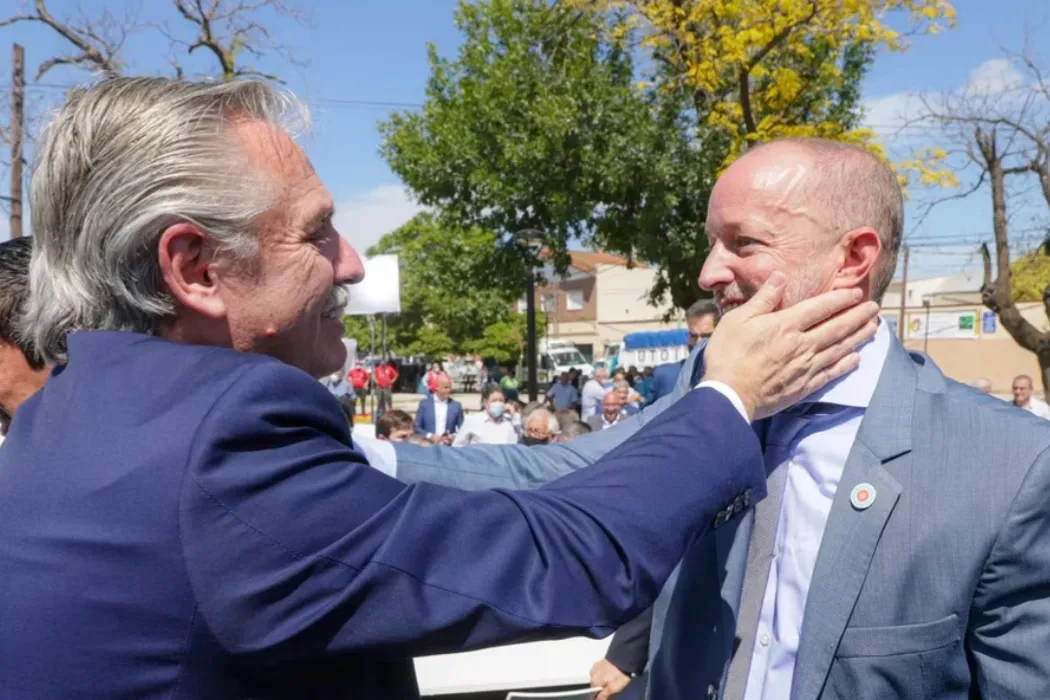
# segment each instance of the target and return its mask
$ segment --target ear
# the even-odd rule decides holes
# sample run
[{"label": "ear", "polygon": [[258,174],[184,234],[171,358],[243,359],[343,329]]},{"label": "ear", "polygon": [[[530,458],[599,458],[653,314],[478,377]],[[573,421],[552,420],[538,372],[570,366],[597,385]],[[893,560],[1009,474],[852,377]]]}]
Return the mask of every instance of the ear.
[{"label": "ear", "polygon": [[219,286],[212,272],[212,255],[205,232],[193,223],[179,222],[165,229],[161,235],[158,250],[159,261],[162,277],[168,290],[179,306],[211,319],[223,319],[226,315],[225,305],[219,293]]},{"label": "ear", "polygon": [[882,243],[876,231],[870,228],[860,228],[849,232],[841,239],[840,244],[843,250],[843,260],[836,274],[836,286],[843,288],[870,285],[872,274],[880,258],[882,249]]}]

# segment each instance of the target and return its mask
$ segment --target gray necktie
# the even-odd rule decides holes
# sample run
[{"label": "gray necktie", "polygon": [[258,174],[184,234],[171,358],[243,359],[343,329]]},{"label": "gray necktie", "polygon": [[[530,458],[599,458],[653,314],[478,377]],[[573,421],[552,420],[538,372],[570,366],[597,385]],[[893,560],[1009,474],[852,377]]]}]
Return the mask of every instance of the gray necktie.
[{"label": "gray necktie", "polygon": [[[734,648],[721,700],[742,700],[746,691],[756,634],[774,553],[774,544],[786,482],[787,464],[783,461],[767,476],[767,497],[755,505],[754,520],[748,550],[742,593],[737,616]],[[767,429],[770,434],[769,440],[763,440],[763,445],[776,443],[785,447],[805,425],[808,418],[834,411],[837,407],[824,403],[814,402],[797,406],[774,419]],[[784,455],[778,451],[778,459]]]}]

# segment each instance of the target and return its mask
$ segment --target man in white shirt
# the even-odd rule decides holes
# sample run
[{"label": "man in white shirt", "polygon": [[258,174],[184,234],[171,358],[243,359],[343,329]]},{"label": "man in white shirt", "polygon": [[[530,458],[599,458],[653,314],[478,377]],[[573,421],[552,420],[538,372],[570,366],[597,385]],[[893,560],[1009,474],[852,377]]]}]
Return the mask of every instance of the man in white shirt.
[{"label": "man in white shirt", "polygon": [[568,372],[562,372],[557,382],[554,383],[548,391],[547,397],[556,411],[572,409],[579,400],[579,394],[577,390],[569,381],[570,378]]},{"label": "man in white shirt", "polygon": [[498,386],[489,384],[482,392],[482,411],[468,416],[464,419],[463,427],[456,435],[453,441],[453,446],[463,446],[475,444],[502,445],[518,443],[517,432],[505,409],[506,404],[504,394]]},{"label": "man in white shirt", "polygon": [[591,417],[601,413],[604,397],[607,392],[605,384],[608,378],[608,370],[604,367],[600,367],[595,370],[594,377],[587,382],[582,390],[581,411],[581,420],[585,422]]},{"label": "man in white shirt", "polygon": [[1014,399],[1013,402],[1015,406],[1045,419],[1050,419],[1050,405],[1033,395],[1033,383],[1031,378],[1026,375],[1019,375],[1013,380],[1012,389]]}]

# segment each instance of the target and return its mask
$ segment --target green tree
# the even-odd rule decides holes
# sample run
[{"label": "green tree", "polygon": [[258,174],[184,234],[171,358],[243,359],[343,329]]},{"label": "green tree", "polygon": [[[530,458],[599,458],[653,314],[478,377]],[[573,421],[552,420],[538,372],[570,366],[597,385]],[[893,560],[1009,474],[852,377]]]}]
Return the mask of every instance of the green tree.
[{"label": "green tree", "polygon": [[[390,165],[424,202],[459,224],[496,231],[504,242],[523,227],[544,230],[558,266],[567,264],[566,246],[576,239],[652,265],[661,271],[649,296],[685,308],[700,295],[695,279],[708,250],[704,228],[707,200],[718,173],[746,141],[712,112],[725,113],[731,95],[708,100],[686,73],[687,64],[670,54],[675,41],[636,44],[638,15],[606,1],[478,0],[459,4],[455,19],[465,38],[456,59],[442,58],[429,46],[431,75],[422,112],[395,114],[381,128],[384,138],[382,151]],[[860,113],[860,82],[872,59],[874,42],[847,36],[824,37],[814,30],[798,50],[774,52],[754,75],[751,94],[763,94],[761,124],[772,135],[795,134],[855,138]],[[791,99],[774,100],[778,82],[791,78]],[[633,55],[644,55],[648,82],[640,85]]]},{"label": "green tree", "polygon": [[[498,245],[498,237],[493,233],[476,227],[466,228],[447,224],[430,213],[419,215],[398,229],[382,237],[378,243],[367,251],[369,255],[395,254],[399,256],[401,283],[401,313],[387,317],[389,348],[403,355],[417,354],[432,357],[467,351],[468,345],[482,337],[487,326],[512,320],[514,303],[523,296],[526,277],[525,260],[512,249]],[[368,342],[369,332],[367,321],[360,317],[347,317],[344,321],[348,335],[357,339],[359,343]]]},{"label": "green tree", "polygon": [[1050,285],[1050,251],[1045,244],[1038,249],[1028,254],[1011,263],[1011,285],[1012,297],[1015,302],[1021,302],[1042,301]]},{"label": "green tree", "polygon": [[423,201],[459,224],[496,232],[505,244],[519,231],[530,227],[544,232],[560,266],[568,264],[565,252],[571,239],[590,237],[590,222],[606,184],[607,165],[627,149],[639,148],[632,140],[633,127],[646,107],[632,87],[633,69],[629,53],[602,40],[591,15],[547,0],[481,0],[475,3],[461,2],[456,11],[456,24],[466,36],[456,61],[440,57],[432,44],[428,48],[431,71],[423,112],[394,114],[382,127],[382,152],[391,167]]},{"label": "green tree", "polygon": [[[480,356],[483,360],[495,362],[502,365],[509,362],[518,363],[525,349],[527,328],[527,319],[525,315],[514,313],[506,320],[495,322],[486,327],[478,339],[466,342],[464,347],[466,351]],[[541,314],[537,314],[537,339],[545,334],[545,317]]]}]

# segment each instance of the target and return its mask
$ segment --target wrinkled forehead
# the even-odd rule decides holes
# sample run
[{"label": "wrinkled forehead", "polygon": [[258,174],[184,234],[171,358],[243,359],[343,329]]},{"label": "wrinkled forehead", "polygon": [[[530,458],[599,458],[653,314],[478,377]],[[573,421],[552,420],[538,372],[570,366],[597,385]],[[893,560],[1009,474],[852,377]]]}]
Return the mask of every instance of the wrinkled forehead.
[{"label": "wrinkled forehead", "polygon": [[331,213],[334,207],[331,195],[318,176],[311,162],[299,144],[283,128],[257,120],[246,120],[236,124],[233,130],[236,138],[249,162],[273,189],[274,199],[287,206],[288,212],[298,218],[316,218]]},{"label": "wrinkled forehead", "polygon": [[818,178],[815,161],[806,153],[797,147],[772,145],[746,155],[731,165],[716,183],[709,202],[707,223],[710,235],[717,235],[737,230],[746,231],[756,228],[767,230],[788,226],[794,222],[802,221],[815,222],[818,218],[818,206],[807,194]]}]

